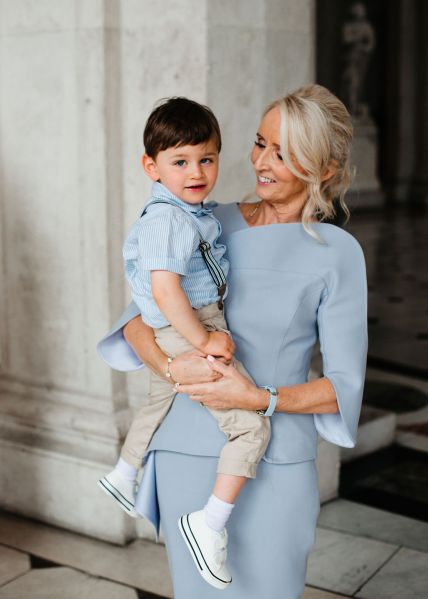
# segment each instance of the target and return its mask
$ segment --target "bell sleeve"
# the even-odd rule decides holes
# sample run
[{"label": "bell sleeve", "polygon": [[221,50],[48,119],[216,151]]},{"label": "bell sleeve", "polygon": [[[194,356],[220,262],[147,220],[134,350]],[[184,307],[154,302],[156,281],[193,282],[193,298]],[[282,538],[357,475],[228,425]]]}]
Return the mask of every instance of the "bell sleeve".
[{"label": "bell sleeve", "polygon": [[106,336],[101,339],[97,345],[97,352],[101,359],[105,361],[111,368],[121,371],[133,371],[145,367],[131,347],[126,341],[123,335],[123,327],[132,319],[140,314],[140,310],[134,302],[131,302],[118,320]]},{"label": "bell sleeve", "polygon": [[355,446],[364,385],[367,353],[367,288],[364,256],[361,248],[354,238],[346,236],[347,243],[338,254],[327,281],[327,287],[323,293],[318,311],[318,326],[323,365],[323,375],[328,378],[335,389],[339,412],[335,414],[314,414],[316,428],[321,437],[332,443],[345,447]]}]

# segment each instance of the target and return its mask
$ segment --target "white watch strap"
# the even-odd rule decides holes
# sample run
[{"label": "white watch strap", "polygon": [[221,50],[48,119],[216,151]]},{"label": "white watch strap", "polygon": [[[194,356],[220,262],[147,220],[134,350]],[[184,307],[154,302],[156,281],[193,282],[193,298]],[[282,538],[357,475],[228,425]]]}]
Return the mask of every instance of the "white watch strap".
[{"label": "white watch strap", "polygon": [[261,410],[257,410],[257,413],[264,416],[269,417],[274,413],[276,407],[278,396],[278,392],[276,388],[275,387],[267,386],[261,386],[261,388],[268,390],[270,394],[270,399],[268,407],[265,411]]}]

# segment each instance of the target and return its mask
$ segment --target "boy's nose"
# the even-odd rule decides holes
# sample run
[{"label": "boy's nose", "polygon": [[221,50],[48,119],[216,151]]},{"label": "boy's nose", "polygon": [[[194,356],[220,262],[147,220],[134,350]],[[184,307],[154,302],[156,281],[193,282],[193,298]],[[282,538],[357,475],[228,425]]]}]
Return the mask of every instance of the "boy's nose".
[{"label": "boy's nose", "polygon": [[194,165],[193,166],[191,176],[195,178],[199,178],[202,176],[203,172],[201,165],[199,163]]}]

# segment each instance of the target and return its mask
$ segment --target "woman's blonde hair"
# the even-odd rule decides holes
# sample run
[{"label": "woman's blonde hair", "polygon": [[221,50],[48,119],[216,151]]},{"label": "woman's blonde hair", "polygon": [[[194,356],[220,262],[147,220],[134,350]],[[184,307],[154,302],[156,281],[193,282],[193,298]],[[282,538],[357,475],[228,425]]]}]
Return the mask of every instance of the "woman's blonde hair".
[{"label": "woman's blonde hair", "polygon": [[[306,231],[317,240],[322,241],[310,226],[310,221],[316,218],[320,221],[334,217],[335,211],[333,200],[337,197],[348,221],[349,211],[344,200],[345,193],[349,187],[351,179],[350,164],[350,151],[353,129],[350,115],[344,105],[336,96],[323,86],[314,84],[302,87],[267,106],[264,115],[274,108],[279,107],[281,120],[280,129],[280,144],[283,161],[292,173],[307,184],[308,198],[302,211],[302,223]],[[330,178],[322,180],[330,168],[334,173]]]}]

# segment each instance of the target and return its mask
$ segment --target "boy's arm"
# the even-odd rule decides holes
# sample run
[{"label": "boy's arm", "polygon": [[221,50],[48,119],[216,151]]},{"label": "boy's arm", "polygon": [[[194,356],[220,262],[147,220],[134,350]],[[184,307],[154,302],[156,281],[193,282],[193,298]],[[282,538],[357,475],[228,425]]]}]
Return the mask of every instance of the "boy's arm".
[{"label": "boy's arm", "polygon": [[[206,331],[197,316],[180,284],[180,275],[169,271],[156,270],[151,272],[151,288],[153,297],[160,310],[174,328],[195,348],[207,353],[222,355],[227,359],[231,359],[234,348],[233,342],[225,333],[210,333]],[[216,344],[212,343],[216,338]],[[214,351],[216,346],[218,351]]]},{"label": "boy's arm", "polygon": [[175,329],[192,345],[197,349],[201,349],[208,341],[209,335],[197,317],[189,301],[180,284],[180,275],[169,271],[158,270],[151,272],[151,287],[153,297],[161,312]]}]

